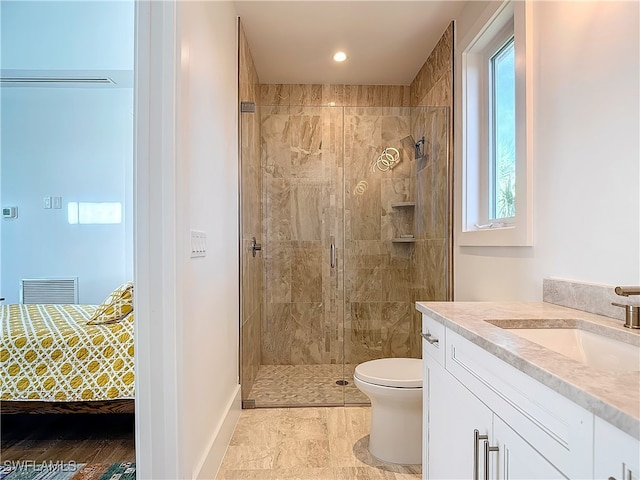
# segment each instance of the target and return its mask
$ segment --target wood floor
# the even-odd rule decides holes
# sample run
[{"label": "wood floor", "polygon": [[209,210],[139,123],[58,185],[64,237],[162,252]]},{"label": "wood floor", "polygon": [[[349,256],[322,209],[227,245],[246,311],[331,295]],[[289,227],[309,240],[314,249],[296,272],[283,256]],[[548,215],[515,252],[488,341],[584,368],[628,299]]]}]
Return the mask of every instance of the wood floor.
[{"label": "wood floor", "polygon": [[130,414],[14,414],[16,415],[0,415],[1,444],[0,460],[7,461],[57,462],[98,463],[135,462],[135,440],[134,415]]}]

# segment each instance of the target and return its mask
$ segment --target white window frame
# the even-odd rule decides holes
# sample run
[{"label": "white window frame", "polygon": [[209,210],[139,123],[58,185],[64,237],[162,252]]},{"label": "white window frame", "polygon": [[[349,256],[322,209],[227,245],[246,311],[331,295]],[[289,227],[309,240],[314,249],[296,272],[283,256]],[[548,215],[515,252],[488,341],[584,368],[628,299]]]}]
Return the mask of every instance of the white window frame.
[{"label": "white window frame", "polygon": [[[532,209],[533,177],[533,68],[531,14],[532,2],[508,0],[495,9],[495,4],[490,5],[459,46],[462,81],[461,115],[462,131],[462,198],[461,227],[458,238],[459,246],[531,246],[533,242]],[[490,171],[489,70],[490,57],[513,35],[514,39],[515,58],[516,152],[516,201],[514,217],[495,221],[489,220]]]}]

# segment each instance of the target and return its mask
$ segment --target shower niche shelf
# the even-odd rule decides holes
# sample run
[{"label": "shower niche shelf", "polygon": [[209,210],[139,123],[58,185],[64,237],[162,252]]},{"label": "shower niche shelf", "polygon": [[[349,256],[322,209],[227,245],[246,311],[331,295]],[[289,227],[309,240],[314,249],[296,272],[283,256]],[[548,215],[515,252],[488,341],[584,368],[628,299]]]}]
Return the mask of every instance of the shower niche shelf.
[{"label": "shower niche shelf", "polygon": [[391,203],[391,207],[394,208],[411,208],[416,206],[415,202],[393,202],[395,203]]},{"label": "shower niche shelf", "polygon": [[393,243],[415,243],[416,239],[413,237],[399,237],[397,238],[392,238],[391,241]]},{"label": "shower niche shelf", "polygon": [[[405,212],[409,215],[413,216],[413,209],[416,205],[416,203],[411,201],[405,201],[401,202],[392,202],[390,205],[392,209],[398,209]],[[391,239],[391,243],[402,244],[410,244],[415,243],[415,237],[411,236],[400,235],[399,237],[395,237]]]}]

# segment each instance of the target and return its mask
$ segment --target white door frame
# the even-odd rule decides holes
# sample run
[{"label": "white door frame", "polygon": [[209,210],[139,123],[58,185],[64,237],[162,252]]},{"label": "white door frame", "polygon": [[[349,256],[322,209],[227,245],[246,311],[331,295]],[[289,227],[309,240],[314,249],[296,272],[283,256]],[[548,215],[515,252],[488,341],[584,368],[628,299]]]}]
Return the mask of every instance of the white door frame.
[{"label": "white door frame", "polygon": [[181,335],[178,319],[177,301],[178,281],[176,270],[177,255],[176,222],[177,98],[179,63],[177,35],[178,13],[176,0],[153,1],[136,0],[135,41],[134,121],[134,252],[135,310],[136,415],[135,419],[137,477],[141,479],[172,479],[183,478],[183,464],[181,414],[182,396],[179,377],[181,355],[179,339]]}]

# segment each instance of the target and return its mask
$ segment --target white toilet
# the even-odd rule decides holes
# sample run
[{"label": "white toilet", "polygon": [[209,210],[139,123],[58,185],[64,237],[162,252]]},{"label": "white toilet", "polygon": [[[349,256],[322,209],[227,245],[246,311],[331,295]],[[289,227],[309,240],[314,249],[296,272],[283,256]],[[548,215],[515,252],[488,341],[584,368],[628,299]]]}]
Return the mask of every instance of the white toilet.
[{"label": "white toilet", "polygon": [[383,461],[400,464],[420,464],[422,457],[422,360],[409,358],[384,358],[365,362],[356,366],[354,374],[354,384],[371,399],[371,418],[369,450],[372,455]]}]

